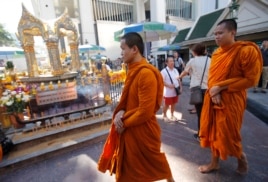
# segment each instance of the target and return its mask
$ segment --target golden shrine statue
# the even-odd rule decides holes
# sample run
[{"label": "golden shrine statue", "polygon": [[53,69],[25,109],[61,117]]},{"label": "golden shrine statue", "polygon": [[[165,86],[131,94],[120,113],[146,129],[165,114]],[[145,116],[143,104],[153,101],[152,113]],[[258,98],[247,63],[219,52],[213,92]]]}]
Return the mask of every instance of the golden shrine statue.
[{"label": "golden shrine statue", "polygon": [[70,47],[71,59],[71,71],[78,71],[81,65],[80,64],[78,48],[79,40],[77,30],[74,24],[71,19],[68,15],[67,8],[65,11],[58,19],[52,20],[46,22],[35,17],[27,10],[22,3],[22,15],[18,27],[17,38],[20,40],[22,48],[24,49],[27,65],[28,73],[29,77],[39,77],[37,60],[35,55],[34,44],[34,36],[41,36],[46,44],[48,52],[51,67],[52,71],[52,75],[57,76],[64,74],[64,70],[61,63],[59,48],[59,41],[61,37],[66,36]]}]

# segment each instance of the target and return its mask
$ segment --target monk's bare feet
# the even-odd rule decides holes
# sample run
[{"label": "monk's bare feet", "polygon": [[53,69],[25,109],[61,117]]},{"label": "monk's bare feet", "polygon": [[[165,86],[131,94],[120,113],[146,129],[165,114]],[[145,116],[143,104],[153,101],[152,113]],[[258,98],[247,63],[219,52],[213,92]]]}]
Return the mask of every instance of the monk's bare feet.
[{"label": "monk's bare feet", "polygon": [[219,165],[217,164],[209,163],[211,164],[203,165],[198,168],[201,173],[210,173],[211,172],[219,169]]},{"label": "monk's bare feet", "polygon": [[247,159],[245,154],[244,152],[241,156],[241,158],[237,160],[238,162],[238,166],[236,172],[242,175],[247,174],[248,170],[248,164]]},{"label": "monk's bare feet", "polygon": [[172,178],[168,179],[167,178],[167,182],[174,182],[176,181]]}]

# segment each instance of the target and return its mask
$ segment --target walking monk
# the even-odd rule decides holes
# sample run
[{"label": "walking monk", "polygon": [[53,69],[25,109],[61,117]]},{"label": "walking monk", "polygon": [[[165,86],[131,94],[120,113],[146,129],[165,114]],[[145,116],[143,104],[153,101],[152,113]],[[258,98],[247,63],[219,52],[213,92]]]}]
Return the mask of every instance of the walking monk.
[{"label": "walking monk", "polygon": [[235,37],[237,30],[237,24],[235,20],[231,19],[225,19],[218,23],[214,32],[216,44],[220,47],[213,53],[209,70],[208,89],[205,95],[204,103],[201,116],[201,126],[199,135],[200,139],[200,143],[202,147],[210,147],[212,155],[211,161],[208,165],[204,165],[199,167],[200,172],[205,173],[219,169],[219,158],[222,160],[226,160],[229,155],[237,158],[238,165],[236,171],[241,174],[246,174],[248,170],[248,166],[246,156],[242,149],[240,129],[242,125],[243,115],[246,108],[246,89],[256,85],[260,76],[262,68],[262,62],[261,53],[258,46],[252,42],[242,41],[235,41]]},{"label": "walking monk", "polygon": [[142,39],[138,33],[128,33],[123,36],[121,40],[122,58],[124,62],[128,67],[128,71],[124,87],[120,101],[113,114],[113,121],[108,138],[107,139],[98,163],[98,169],[103,172],[110,169],[110,174],[115,173],[117,182],[146,182],[167,179],[167,181],[173,182],[173,180],[170,168],[165,156],[160,150],[161,144],[161,131],[155,115],[161,105],[163,97],[163,79],[159,71],[153,66],[149,64],[143,56],[144,45]]}]

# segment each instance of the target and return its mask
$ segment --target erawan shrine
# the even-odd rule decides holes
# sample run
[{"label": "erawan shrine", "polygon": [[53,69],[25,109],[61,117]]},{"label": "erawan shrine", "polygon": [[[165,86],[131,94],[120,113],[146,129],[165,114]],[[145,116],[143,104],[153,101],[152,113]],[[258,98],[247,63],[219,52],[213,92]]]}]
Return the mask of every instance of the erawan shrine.
[{"label": "erawan shrine", "polygon": [[[27,66],[27,72],[14,72],[14,66],[9,61],[10,67],[6,66],[5,75],[1,81],[1,91],[2,95],[1,102],[1,116],[2,128],[13,128],[17,133],[20,132],[21,136],[28,133],[40,131],[44,132],[53,130],[56,127],[63,127],[69,123],[76,122],[76,123],[89,122],[97,118],[101,118],[105,112],[111,110],[113,101],[119,98],[126,72],[124,66],[119,71],[108,71],[102,59],[102,69],[97,69],[94,60],[88,59],[88,68],[85,70],[84,62],[80,61],[78,46],[79,46],[79,37],[77,29],[69,16],[67,9],[62,15],[56,19],[47,21],[41,20],[34,16],[22,5],[22,15],[18,25],[17,37],[20,42],[25,55],[25,59]],[[47,50],[49,63],[50,67],[45,69],[39,68],[36,56],[34,37],[38,36],[42,38]],[[69,65],[64,65],[63,62],[65,60],[64,53],[60,53],[59,44],[61,38],[67,39],[71,60]]]}]

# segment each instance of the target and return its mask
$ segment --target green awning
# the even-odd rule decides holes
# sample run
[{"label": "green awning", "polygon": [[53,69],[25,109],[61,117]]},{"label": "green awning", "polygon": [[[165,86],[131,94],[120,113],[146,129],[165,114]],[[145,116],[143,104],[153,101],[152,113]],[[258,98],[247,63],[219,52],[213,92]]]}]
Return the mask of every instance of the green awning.
[{"label": "green awning", "polygon": [[183,29],[179,31],[177,36],[175,38],[171,44],[177,44],[184,41],[190,29],[191,28],[185,28],[187,29]]},{"label": "green awning", "polygon": [[193,28],[193,29],[188,40],[192,40],[193,39],[206,37],[208,32],[209,32],[211,28],[215,23],[218,19],[225,9],[225,8],[221,9],[220,9],[208,14],[201,16],[198,20],[198,21]]}]

